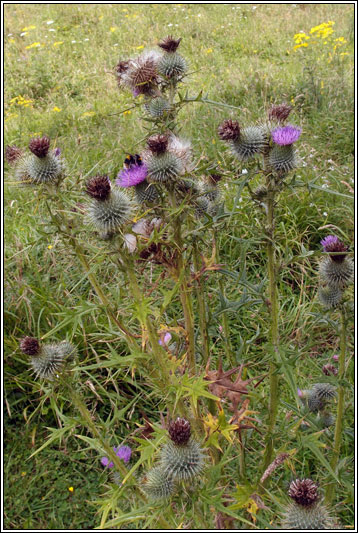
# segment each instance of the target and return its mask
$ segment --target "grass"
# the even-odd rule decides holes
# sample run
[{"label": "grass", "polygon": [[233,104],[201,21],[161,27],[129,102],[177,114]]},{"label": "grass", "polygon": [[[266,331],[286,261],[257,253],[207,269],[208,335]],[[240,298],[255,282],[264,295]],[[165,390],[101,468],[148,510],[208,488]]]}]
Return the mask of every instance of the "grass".
[{"label": "grass", "polygon": [[[146,132],[140,109],[131,109],[132,97],[118,90],[112,67],[119,61],[153,46],[168,33],[182,37],[181,52],[190,60],[189,93],[196,96],[201,90],[210,100],[230,104],[238,110],[196,102],[183,109],[180,119],[183,135],[192,140],[195,158],[226,175],[226,205],[233,215],[220,239],[221,260],[230,274],[223,275],[227,301],[220,302],[216,276],[208,278],[213,359],[225,355],[219,328],[222,312],[227,313],[237,360],[248,363],[249,377],[266,372],[269,356],[264,349],[267,336],[267,311],[262,302],[266,280],[259,220],[246,191],[231,183],[239,169],[216,135],[217,126],[225,117],[236,117],[243,123],[258,120],[272,103],[291,102],[294,107],[294,121],[304,128],[299,148],[303,163],[296,176],[306,184],[281,196],[277,218],[276,237],[281,259],[280,303],[283,310],[280,327],[284,353],[294,362],[297,384],[302,388],[322,378],[321,367],[338,351],[337,316],[323,316],[315,298],[317,283],[317,260],[304,252],[319,249],[319,239],[333,232],[349,243],[353,243],[353,111],[353,8],[352,4],[218,5],[172,4],[62,5],[5,5],[5,143],[26,146],[30,137],[47,133],[64,152],[69,168],[67,183],[76,222],[84,197],[81,188],[87,176],[98,172],[116,176],[126,154],[138,151]],[[50,436],[48,427],[60,426],[46,387],[30,378],[25,356],[18,352],[18,340],[24,335],[48,335],[50,340],[68,338],[79,346],[82,369],[97,364],[97,368],[81,371],[83,389],[91,409],[109,421],[109,431],[121,441],[143,421],[143,413],[157,421],[162,404],[146,390],[140,375],[131,375],[125,365],[110,366],[117,354],[126,354],[125,345],[108,321],[72,253],[51,230],[36,191],[14,187],[10,174],[5,185],[6,248],[5,317],[6,420],[9,426],[6,444],[6,528],[92,528],[100,523],[96,513],[105,475],[93,450],[83,450],[70,435],[27,461],[28,456]],[[334,509],[344,527],[353,524],[352,495],[346,487],[352,483],[353,361],[349,362],[347,403],[339,489]],[[327,472],[312,451],[303,447],[289,468],[282,469],[273,480],[271,514],[263,512],[260,527],[269,527],[279,519],[287,483],[295,476],[311,475],[328,482]],[[85,240],[87,249],[96,256],[97,274],[125,317],[134,314],[126,286],[114,264],[109,262],[106,245],[88,236],[88,230],[79,226],[79,235]],[[276,430],[279,444],[296,443],[294,390],[281,384],[283,406]],[[335,21],[333,39],[295,50],[293,36],[329,20]],[[234,494],[237,450],[231,448],[225,477],[207,487],[207,496],[225,489]],[[266,409],[268,385],[264,382],[251,399],[254,410],[260,413]],[[190,500],[175,503],[190,526],[195,527],[195,507]],[[247,439],[247,457],[253,456],[262,443],[256,435]],[[58,396],[58,406],[72,417],[65,397]],[[247,480],[255,477],[255,461],[248,461]],[[176,319],[176,305],[167,310],[168,324]],[[335,37],[345,39],[331,59]],[[246,281],[258,288],[256,297],[245,289]],[[130,404],[134,406],[122,416],[112,416]],[[141,281],[145,292],[147,279]]]}]

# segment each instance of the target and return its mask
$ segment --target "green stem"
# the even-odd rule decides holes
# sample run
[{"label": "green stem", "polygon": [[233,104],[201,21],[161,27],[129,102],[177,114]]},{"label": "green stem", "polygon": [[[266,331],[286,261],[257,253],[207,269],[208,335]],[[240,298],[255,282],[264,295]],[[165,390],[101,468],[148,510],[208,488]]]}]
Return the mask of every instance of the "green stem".
[{"label": "green stem", "polygon": [[[342,305],[341,314],[340,347],[339,364],[338,376],[339,382],[338,396],[337,413],[334,438],[333,453],[331,464],[332,470],[335,471],[338,463],[340,452],[343,425],[344,407],[344,386],[343,382],[345,375],[345,363],[347,344],[346,317],[344,308]],[[329,504],[334,500],[336,483],[337,482],[333,482],[328,485],[326,493],[326,503]]]},{"label": "green stem", "polygon": [[[195,348],[194,325],[194,319],[191,298],[188,291],[187,274],[187,269],[184,264],[183,255],[183,244],[181,232],[181,222],[178,216],[173,215],[172,222],[174,233],[174,239],[178,252],[178,256],[176,268],[176,276],[178,280],[183,272],[184,276],[179,289],[181,302],[183,310],[186,334],[187,342],[187,359],[189,368],[192,373],[195,374]],[[173,209],[177,209],[177,205],[174,191],[170,189],[169,195]]]},{"label": "green stem", "polygon": [[[223,329],[224,337],[224,343],[225,351],[227,358],[232,366],[236,366],[236,359],[235,359],[231,342],[230,333],[229,321],[228,320],[227,313],[224,311],[221,316],[221,320]],[[219,252],[219,245],[216,232],[217,231],[213,230],[214,243],[215,249],[215,260],[216,264],[220,264]],[[225,289],[222,277],[220,275],[218,282],[220,292],[225,299]]]},{"label": "green stem", "polygon": [[[210,355],[209,342],[208,328],[206,307],[204,297],[203,283],[200,278],[197,281],[196,290],[196,294],[198,306],[199,324],[202,342],[202,349],[203,363],[206,364]],[[193,253],[195,272],[200,272],[200,263],[199,250],[196,242],[194,240],[193,245]]]},{"label": "green stem", "polygon": [[[277,268],[275,260],[274,231],[274,215],[275,193],[274,187],[270,179],[270,175],[266,175],[266,179],[268,192],[267,195],[267,225],[266,229],[267,237],[267,263],[269,282],[269,307],[271,320],[270,331],[270,338],[269,340],[273,353],[278,353],[279,346],[278,321],[278,315],[279,311],[277,289]],[[278,408],[278,393],[279,391],[277,369],[275,361],[271,359],[269,370],[270,392],[270,398],[267,431],[265,442],[265,450],[263,464],[263,470],[264,472],[272,460],[274,446],[273,437]]]}]

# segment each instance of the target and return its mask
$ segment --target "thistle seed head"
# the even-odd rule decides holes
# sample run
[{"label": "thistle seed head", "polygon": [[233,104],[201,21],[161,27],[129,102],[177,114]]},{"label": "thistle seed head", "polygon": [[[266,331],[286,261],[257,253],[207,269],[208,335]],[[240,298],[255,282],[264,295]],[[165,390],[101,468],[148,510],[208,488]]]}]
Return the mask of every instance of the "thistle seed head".
[{"label": "thistle seed head", "polygon": [[7,162],[11,166],[15,164],[18,159],[22,156],[23,152],[21,149],[14,145],[10,146],[6,146],[5,153],[5,158]]},{"label": "thistle seed head", "polygon": [[147,141],[147,145],[150,151],[153,153],[158,155],[163,153],[167,150],[168,144],[169,139],[167,135],[163,134],[159,134],[149,138]]},{"label": "thistle seed head", "polygon": [[289,105],[285,103],[284,104],[276,105],[272,106],[268,114],[269,120],[275,120],[282,123],[287,119],[292,110],[292,106]]},{"label": "thistle seed head", "polygon": [[20,340],[20,348],[23,353],[30,356],[34,356],[38,354],[40,351],[40,344],[38,340],[38,339],[31,337],[27,336]]},{"label": "thistle seed head", "polygon": [[43,137],[32,138],[29,144],[29,148],[32,153],[39,158],[43,158],[48,154],[50,145],[50,141],[49,137],[45,136]]},{"label": "thistle seed head", "polygon": [[190,422],[183,418],[178,417],[176,420],[171,422],[168,429],[170,439],[177,445],[185,445],[189,441],[191,434],[191,429]]},{"label": "thistle seed head", "polygon": [[90,197],[95,199],[99,201],[103,201],[107,199],[110,195],[111,189],[111,184],[108,175],[99,175],[89,179],[86,185],[86,192]]},{"label": "thistle seed head", "polygon": [[240,127],[238,122],[230,119],[228,119],[219,125],[218,130],[218,134],[221,139],[225,141],[234,141],[240,138]]}]

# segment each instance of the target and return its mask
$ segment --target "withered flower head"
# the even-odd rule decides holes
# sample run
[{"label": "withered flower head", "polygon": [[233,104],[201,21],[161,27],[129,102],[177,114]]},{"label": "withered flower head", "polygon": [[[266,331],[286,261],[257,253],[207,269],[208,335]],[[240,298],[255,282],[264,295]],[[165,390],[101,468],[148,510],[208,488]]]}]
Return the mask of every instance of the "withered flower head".
[{"label": "withered flower head", "polygon": [[146,57],[146,56],[140,58],[133,63],[128,70],[128,74],[126,71],[126,79],[128,75],[128,84],[133,91],[137,94],[149,94],[153,89],[153,85],[156,84],[158,75],[157,70],[155,59],[150,56]]},{"label": "withered flower head", "polygon": [[104,176],[99,175],[92,178],[87,182],[86,187],[86,193],[91,197],[97,200],[102,201],[106,200],[110,196],[111,186],[108,176],[104,175]]},{"label": "withered flower head", "polygon": [[207,177],[207,182],[211,185],[216,185],[222,180],[222,176],[221,174],[213,173]]},{"label": "withered flower head", "polygon": [[190,438],[191,432],[190,422],[183,418],[178,417],[176,420],[171,422],[168,429],[170,439],[177,445],[186,445]]},{"label": "withered flower head", "polygon": [[13,165],[22,155],[22,153],[23,153],[21,149],[14,145],[10,146],[6,146],[5,153],[5,158],[9,165]]},{"label": "withered flower head", "polygon": [[124,61],[120,61],[116,66],[115,69],[118,75],[120,75],[124,72],[129,68],[130,62],[127,60],[122,60]]},{"label": "withered flower head", "polygon": [[314,504],[318,499],[318,488],[316,484],[312,480],[308,479],[297,479],[291,482],[288,493],[289,496],[298,504],[306,507]]},{"label": "withered flower head", "polygon": [[50,145],[50,138],[46,136],[45,136],[41,138],[39,137],[31,139],[29,146],[30,151],[36,156],[40,158],[45,158],[48,153]]},{"label": "withered flower head", "polygon": [[331,375],[336,375],[338,374],[338,370],[337,369],[333,364],[327,363],[329,364],[324,365],[322,368],[323,373],[328,376]]},{"label": "withered flower head", "polygon": [[275,105],[269,110],[269,114],[268,115],[270,120],[276,120],[280,122],[284,122],[288,117],[293,107],[285,103],[280,105]]},{"label": "withered flower head", "polygon": [[38,339],[32,337],[26,336],[20,342],[20,348],[23,353],[30,356],[33,356],[38,354],[40,350],[40,345]]},{"label": "withered flower head", "polygon": [[176,40],[171,36],[167,36],[166,38],[161,41],[158,45],[160,47],[166,51],[166,52],[173,53],[176,51],[180,43],[181,39],[182,38],[180,38]]},{"label": "withered flower head", "polygon": [[148,139],[147,142],[148,147],[151,152],[157,154],[161,154],[165,152],[167,148],[168,144],[168,136],[164,134],[159,134],[154,136],[153,136]]},{"label": "withered flower head", "polygon": [[221,139],[225,141],[230,140],[236,140],[239,138],[240,134],[240,127],[238,122],[230,119],[228,119],[223,122],[218,128],[218,134]]}]

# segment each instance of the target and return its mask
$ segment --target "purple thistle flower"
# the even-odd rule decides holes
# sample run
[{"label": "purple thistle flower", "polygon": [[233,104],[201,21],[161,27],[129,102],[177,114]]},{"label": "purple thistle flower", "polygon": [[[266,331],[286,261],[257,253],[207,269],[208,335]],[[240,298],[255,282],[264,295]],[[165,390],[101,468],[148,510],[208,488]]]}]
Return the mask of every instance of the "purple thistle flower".
[{"label": "purple thistle flower", "polygon": [[61,154],[61,150],[58,146],[54,151],[54,153],[55,157],[59,157]]},{"label": "purple thistle flower", "polygon": [[[131,448],[128,446],[120,446],[116,447],[112,447],[118,457],[124,461],[126,463],[128,463],[131,457]],[[110,460],[106,457],[102,457],[101,460],[101,464],[106,467],[110,468],[114,468],[114,463],[109,461]]]},{"label": "purple thistle flower", "polygon": [[148,169],[145,165],[141,164],[142,165],[133,165],[126,169],[121,171],[117,176],[116,185],[123,187],[131,187],[137,185],[142,182],[146,179],[148,173]]},{"label": "purple thistle flower", "polygon": [[281,146],[290,145],[297,141],[300,136],[302,131],[301,128],[297,128],[291,125],[287,125],[287,126],[276,129],[272,131],[272,136],[274,143],[275,143]]},{"label": "purple thistle flower", "polygon": [[303,393],[301,389],[299,388],[297,388],[297,393],[299,398],[303,398]]},{"label": "purple thistle flower", "polygon": [[342,243],[338,237],[331,235],[329,235],[322,240],[321,239],[321,244],[325,252],[336,252],[347,251],[347,247]]},{"label": "purple thistle flower", "polygon": [[163,346],[168,344],[170,341],[172,337],[172,335],[168,332],[164,335],[163,342],[160,338],[159,343],[159,344]]}]

